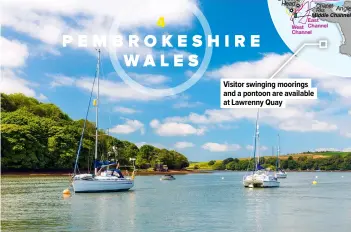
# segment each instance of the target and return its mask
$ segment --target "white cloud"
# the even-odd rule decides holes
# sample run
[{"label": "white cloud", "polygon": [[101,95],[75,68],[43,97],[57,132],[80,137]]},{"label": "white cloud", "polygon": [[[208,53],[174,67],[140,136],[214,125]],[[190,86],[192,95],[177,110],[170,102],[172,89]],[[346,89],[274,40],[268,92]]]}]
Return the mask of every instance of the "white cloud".
[{"label": "white cloud", "polygon": [[160,122],[157,120],[155,119],[150,122],[150,126],[153,128],[156,128],[160,126]]},{"label": "white cloud", "polygon": [[21,93],[29,97],[33,97],[41,101],[48,101],[48,99],[43,93],[37,94],[34,88],[38,86],[38,84],[34,83],[22,78],[17,75],[18,73],[11,69],[2,69],[1,71],[0,84],[0,92],[3,93],[8,94]]},{"label": "white cloud", "polygon": [[315,152],[319,152],[334,151],[341,151],[339,149],[333,148],[319,148],[315,149]]},{"label": "white cloud", "polygon": [[[169,25],[187,25],[193,16],[187,7],[191,1],[185,0],[171,1],[173,0],[165,0],[161,2],[157,0],[144,0],[146,1],[132,0],[127,1],[119,0],[106,0],[99,2],[92,0],[77,0],[74,5],[70,0],[63,0],[59,1],[51,0],[4,0],[2,2],[3,8],[11,12],[17,10],[22,11],[36,12],[45,15],[59,15],[69,17],[76,16],[81,14],[92,17],[104,16],[113,18],[116,17],[122,26],[130,27],[142,25],[143,26],[149,26],[155,24],[160,15],[164,16]],[[15,15],[18,17],[21,15],[17,14]]]},{"label": "white cloud", "polygon": [[351,115],[351,110],[350,111],[349,109],[348,114]]},{"label": "white cloud", "polygon": [[46,76],[53,78],[53,81],[50,83],[51,87],[68,86],[72,86],[74,85],[76,80],[70,77],[64,75],[58,74],[46,74]]},{"label": "white cloud", "polygon": [[[290,53],[281,55],[273,53],[264,54],[262,59],[254,61],[248,62],[239,62],[229,65],[222,66],[221,68],[211,71],[207,73],[208,78],[215,79],[225,78],[232,79],[248,79],[269,78],[277,69],[281,67],[284,62],[291,57]],[[297,58],[291,61],[276,77],[277,78],[299,77],[318,78],[324,78],[331,76],[327,75],[309,64],[300,60]]]},{"label": "white cloud", "polygon": [[194,108],[203,104],[200,102],[193,102],[185,101],[181,101],[179,102],[174,104],[173,107],[173,108],[177,109],[186,108]]},{"label": "white cloud", "polygon": [[[260,122],[280,129],[288,131],[306,132],[311,131],[324,132],[335,131],[345,127],[341,122],[348,122],[345,118],[341,120],[334,114],[343,110],[345,106],[349,107],[351,94],[350,88],[351,84],[351,79],[334,77],[325,74],[305,62],[300,61],[297,57],[290,62],[276,78],[288,78],[295,77],[310,78],[314,79],[317,84],[319,92],[327,91],[337,95],[325,99],[300,101],[288,101],[286,109],[261,109]],[[225,78],[269,78],[292,54],[286,54],[282,55],[276,54],[265,54],[262,59],[250,62],[239,62],[229,65],[224,66],[218,69],[208,72],[207,76],[214,79]],[[241,120],[246,119],[254,121],[256,117],[256,109],[208,109],[202,114],[192,112],[188,116],[178,117],[170,117],[163,120],[166,122],[175,122],[201,124],[215,124],[235,122]],[[334,108],[328,112],[329,108]]]},{"label": "white cloud", "polygon": [[[230,79],[241,79],[270,78],[273,73],[288,59],[291,57],[290,53],[281,55],[273,53],[264,54],[262,58],[258,60],[249,62],[248,61],[242,62],[237,62],[230,65],[226,65],[214,70],[208,72],[207,77],[211,79],[229,78]],[[315,80],[317,86],[319,91],[329,92],[345,98],[351,98],[351,93],[350,89],[351,83],[351,79],[332,76],[321,71],[307,62],[302,61],[298,57],[291,60],[275,78],[307,78]],[[303,103],[306,101],[299,101],[298,105]]]},{"label": "white cloud", "polygon": [[149,144],[145,142],[137,142],[135,143],[138,148],[142,147],[144,145]]},{"label": "white cloud", "polygon": [[43,101],[48,101],[47,95],[46,97],[44,94],[40,93],[39,97],[38,95],[38,100]]},{"label": "white cloud", "polygon": [[351,99],[351,78],[332,78],[328,79],[318,80],[317,85],[318,89],[322,89],[325,91],[339,95],[346,98]]},{"label": "white cloud", "polygon": [[0,92],[8,94],[21,93],[29,97],[34,97],[42,101],[48,101],[47,97],[41,93],[37,95],[33,87],[37,86],[37,84],[31,82],[19,76],[20,72],[21,74],[20,68],[26,65],[29,54],[27,45],[16,40],[11,40],[1,36],[0,38],[1,46],[0,64],[1,64],[0,90]]},{"label": "white cloud", "polygon": [[[247,145],[245,148],[250,151],[253,151],[253,146],[251,145]],[[268,147],[264,146],[261,146],[260,149],[260,151],[264,151],[268,150]]]},{"label": "white cloud", "polygon": [[[161,16],[165,17],[168,27],[187,26],[191,25],[194,16],[188,6],[191,0],[180,0],[176,1],[168,0],[161,1],[155,0],[147,0],[143,1],[133,0],[126,1],[122,0],[106,0],[102,1],[88,0],[77,0],[73,4],[71,0],[4,0],[2,3],[2,12],[1,23],[3,27],[9,27],[18,32],[23,33],[51,46],[61,46],[62,34],[68,34],[72,35],[85,34],[90,38],[94,34],[107,35],[109,31],[113,19],[118,20],[121,30],[133,30],[133,34],[137,34],[137,29],[141,27],[156,27],[156,21]],[[141,46],[138,48],[138,53],[152,53],[152,49]],[[123,47],[122,50],[132,50],[127,47]],[[75,40],[74,44],[78,44]]]},{"label": "white cloud", "polygon": [[168,57],[174,57],[174,55],[183,55],[183,57],[187,57],[195,53],[191,53],[183,50],[175,49],[171,49],[169,50],[158,50],[158,54],[161,55],[163,54],[164,55]]},{"label": "white cloud", "polygon": [[342,132],[341,135],[348,138],[351,138],[351,132]]},{"label": "white cloud", "polygon": [[61,55],[61,52],[56,48],[52,46],[45,44],[41,44],[39,45],[34,45],[34,46],[30,48],[30,55],[33,56],[38,56],[45,57],[46,54],[57,56]]},{"label": "white cloud", "polygon": [[36,95],[35,90],[32,88],[33,84],[28,81],[17,76],[14,71],[8,69],[4,69],[1,74],[0,87],[0,92],[8,94],[17,93],[22,93],[27,96],[31,97],[35,97]]},{"label": "white cloud", "polygon": [[192,147],[196,146],[192,143],[190,142],[186,142],[184,141],[182,142],[178,142],[173,146],[178,149],[183,149]]},{"label": "white cloud", "polygon": [[1,54],[0,59],[1,65],[2,67],[13,68],[24,66],[29,55],[27,45],[20,42],[16,40],[10,40],[4,37],[0,37],[1,47]]},{"label": "white cloud", "polygon": [[[104,79],[100,79],[99,84],[100,92],[100,96],[106,97],[110,100],[113,101],[134,100],[141,101],[160,100],[161,98],[141,93],[133,89],[127,85],[123,82],[112,81]],[[82,77],[78,78],[66,76],[61,74],[45,74],[54,80],[50,82],[51,87],[75,86],[86,91],[90,92],[93,84],[93,78],[89,77]],[[94,91],[97,89],[95,84]]]},{"label": "white cloud", "polygon": [[[131,100],[144,101],[155,100],[159,99],[159,98],[144,94],[137,91],[131,88],[123,82],[112,81],[106,80],[100,80],[100,96],[106,97],[110,100],[114,101]],[[84,77],[76,79],[62,75],[49,75],[55,79],[51,82],[51,86],[71,86],[73,85],[86,91],[91,91],[92,86],[93,82],[93,78],[88,77]]]},{"label": "white cloud", "polygon": [[137,120],[135,120],[125,119],[125,124],[124,124],[117,125],[111,129],[110,130],[111,133],[120,134],[128,134],[133,133],[137,131],[140,131],[141,134],[144,134],[145,130],[144,128],[144,124]]},{"label": "white cloud", "polygon": [[[309,131],[333,131],[337,129],[337,125],[331,123],[316,119],[316,113],[312,111],[292,106],[284,109],[264,109],[260,111],[260,121],[283,130],[304,132]],[[233,122],[244,119],[248,119],[253,121],[256,119],[257,109],[209,109],[204,112],[204,114],[190,113],[189,116],[181,117],[172,117],[164,119],[167,122],[190,122],[196,124],[217,124],[227,122]]]},{"label": "white cloud", "polygon": [[332,151],[339,152],[351,152],[351,148],[345,148],[341,149],[335,148],[318,148],[314,150],[316,151],[314,152],[325,152],[330,151],[334,152]]},{"label": "white cloud", "polygon": [[[123,82],[118,82],[106,80],[100,80],[100,96],[104,96],[110,99],[111,100],[121,101],[122,100],[131,100],[146,101],[159,99],[159,98],[144,94],[137,91],[133,89],[127,85]],[[92,84],[93,82],[91,78],[82,78],[78,80],[77,79],[76,85],[80,88],[87,90],[87,91],[91,91]]]},{"label": "white cloud", "polygon": [[164,84],[166,82],[170,79],[169,78],[163,75],[145,74],[132,73],[128,73],[129,76],[133,79],[137,81],[138,83],[151,86]]},{"label": "white cloud", "polygon": [[206,143],[202,146],[203,149],[208,150],[212,152],[221,152],[236,151],[242,148],[241,147],[241,146],[237,144],[222,144],[210,142]]},{"label": "white cloud", "polygon": [[114,111],[117,112],[124,114],[134,114],[140,112],[139,110],[136,110],[132,108],[124,107],[116,107],[115,106]]},{"label": "white cloud", "polygon": [[167,123],[167,122],[162,124],[157,120],[153,119],[150,123],[150,125],[158,135],[163,136],[178,136],[199,135],[203,135],[205,132],[205,128],[196,128],[189,124],[172,122]]},{"label": "white cloud", "polygon": [[162,148],[166,148],[167,147],[162,144],[158,143],[152,143],[142,142],[138,142],[136,143],[135,143],[138,148],[142,147],[144,145],[149,145],[153,146],[157,148],[164,149]]},{"label": "white cloud", "polygon": [[338,129],[337,125],[324,122],[317,120],[309,120],[303,121],[296,119],[295,120],[291,120],[282,122],[280,123],[279,128],[283,130],[290,131],[306,132],[311,131],[322,131],[320,132],[327,131],[334,131]]},{"label": "white cloud", "polygon": [[200,101],[192,102],[190,100],[191,96],[184,94],[180,94],[177,101],[174,105],[173,103],[173,107],[174,109],[189,108],[194,108],[199,106],[203,104],[204,103],[198,102]]}]

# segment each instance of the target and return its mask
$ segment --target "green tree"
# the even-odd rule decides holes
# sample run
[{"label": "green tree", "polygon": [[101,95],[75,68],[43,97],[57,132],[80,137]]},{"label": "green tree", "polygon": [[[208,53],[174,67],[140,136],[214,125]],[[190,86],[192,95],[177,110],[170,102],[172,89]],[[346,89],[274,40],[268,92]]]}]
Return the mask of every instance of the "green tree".
[{"label": "green tree", "polygon": [[2,142],[1,152],[2,156],[2,166],[6,168],[11,168],[16,169],[20,168],[31,169],[37,169],[45,167],[45,163],[44,158],[45,147],[32,135],[29,126],[24,125],[7,124],[3,124],[1,128],[2,138],[1,142]]},{"label": "green tree", "polygon": [[224,159],[222,162],[223,165],[226,165],[234,160],[233,158],[226,158],[228,159]]},{"label": "green tree", "polygon": [[238,163],[234,161],[231,162],[226,165],[226,169],[229,170],[237,170],[237,165]]},{"label": "green tree", "polygon": [[212,160],[208,162],[208,165],[211,166],[215,164],[217,162],[214,160]]},{"label": "green tree", "polygon": [[[33,98],[27,97],[22,94],[1,94],[1,106],[2,114],[1,131],[2,135],[1,144],[2,166],[3,170],[10,169],[71,169],[75,160],[78,146],[85,120],[82,119],[75,121],[53,104],[44,104]],[[181,169],[189,165],[187,158],[182,154],[164,149],[159,149],[150,145],[144,145],[140,149],[133,143],[126,141],[122,141],[109,135],[104,131],[100,130],[98,133],[98,159],[117,159],[121,165],[130,164],[129,159],[136,158],[136,164],[140,167],[146,167],[154,165],[160,161],[166,164],[171,168]],[[81,150],[79,158],[79,168],[84,168],[91,167],[95,150],[95,124],[91,122],[87,121]]]}]

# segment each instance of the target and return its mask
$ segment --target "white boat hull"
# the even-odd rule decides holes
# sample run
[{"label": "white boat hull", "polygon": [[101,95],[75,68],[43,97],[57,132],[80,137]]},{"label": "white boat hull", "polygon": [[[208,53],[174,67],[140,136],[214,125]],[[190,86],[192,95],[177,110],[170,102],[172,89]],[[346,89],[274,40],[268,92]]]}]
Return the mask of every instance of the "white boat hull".
[{"label": "white boat hull", "polygon": [[109,192],[126,191],[130,189],[134,186],[134,181],[130,179],[126,178],[102,177],[94,177],[96,178],[86,179],[74,179],[72,185],[73,183],[73,188],[75,193],[94,192]]},{"label": "white boat hull", "polygon": [[274,176],[265,174],[264,173],[258,174],[254,173],[256,174],[249,175],[244,177],[243,180],[243,184],[245,187],[254,188],[268,188],[279,187],[280,185],[280,183]]},{"label": "white boat hull", "polygon": [[161,176],[160,180],[162,181],[163,180],[175,180],[175,178],[163,178]]},{"label": "white boat hull", "polygon": [[287,178],[287,174],[285,173],[276,173],[276,178],[281,178],[279,179]]}]

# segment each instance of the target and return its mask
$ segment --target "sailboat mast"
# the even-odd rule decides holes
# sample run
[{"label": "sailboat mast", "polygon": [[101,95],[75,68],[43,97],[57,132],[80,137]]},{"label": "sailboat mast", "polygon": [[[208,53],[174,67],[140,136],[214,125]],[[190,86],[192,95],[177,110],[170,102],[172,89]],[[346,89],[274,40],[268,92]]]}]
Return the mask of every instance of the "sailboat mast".
[{"label": "sailboat mast", "polygon": [[278,133],[278,141],[277,156],[277,168],[280,168],[280,162],[279,158],[280,154],[280,136]]},{"label": "sailboat mast", "polygon": [[259,126],[258,122],[259,118],[259,108],[257,112],[256,126],[255,131],[254,148],[254,158],[253,156],[255,164],[254,165],[254,171],[257,170],[258,164],[258,160],[257,162],[256,155],[259,159],[259,154],[257,150],[258,145],[259,141],[258,142],[259,138]]},{"label": "sailboat mast", "polygon": [[[98,147],[98,117],[99,95],[99,81],[100,63],[100,48],[98,51],[98,59],[96,72],[97,80],[97,94],[95,106],[96,108],[96,122],[95,145],[95,162],[97,161]],[[97,168],[96,165],[94,171],[95,175],[97,175]]]},{"label": "sailboat mast", "polygon": [[[258,116],[257,119],[257,134],[256,132],[257,140],[256,146],[257,152],[257,158],[256,169],[257,171],[260,160],[260,150],[259,146],[260,148],[259,141],[260,143],[259,138],[259,131]],[[258,114],[259,116],[259,113]]]}]

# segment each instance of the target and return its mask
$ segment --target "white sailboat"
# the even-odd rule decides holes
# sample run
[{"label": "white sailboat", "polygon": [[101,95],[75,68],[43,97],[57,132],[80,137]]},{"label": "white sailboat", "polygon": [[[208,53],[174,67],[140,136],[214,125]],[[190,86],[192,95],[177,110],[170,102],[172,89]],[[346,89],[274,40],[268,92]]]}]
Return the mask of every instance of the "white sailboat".
[{"label": "white sailboat", "polygon": [[274,175],[274,174],[268,171],[264,170],[264,169],[259,163],[259,122],[258,124],[259,118],[259,109],[257,112],[256,127],[254,145],[254,166],[253,171],[249,174],[244,176],[243,179],[243,184],[245,187],[254,188],[260,188],[279,187],[280,183]]},{"label": "white sailboat", "polygon": [[279,158],[280,154],[280,137],[278,133],[278,141],[277,156],[277,163],[276,167],[277,171],[275,176],[277,177],[275,178],[279,178],[282,179],[287,178],[287,173],[285,171],[280,168],[280,162]]},{"label": "white sailboat", "polygon": [[[97,156],[98,152],[98,117],[99,109],[98,111],[99,101],[99,83],[100,61],[100,49],[98,52],[98,59],[96,71],[97,89],[97,98],[93,102],[96,112],[96,123],[95,146],[94,174],[77,174],[78,168],[78,162],[81,148],[88,114],[90,106],[90,103],[88,109],[78,149],[74,171],[73,181],[72,182],[73,188],[75,193],[88,192],[106,192],[125,191],[131,189],[134,185],[134,180],[135,168],[134,163],[135,159],[129,159],[133,161],[133,172],[131,177],[124,177],[119,168],[118,161],[114,162],[108,161],[99,161]],[[92,97],[95,81],[94,81],[93,87],[90,98],[90,102]],[[111,166],[116,166],[116,168],[109,170]]]}]

